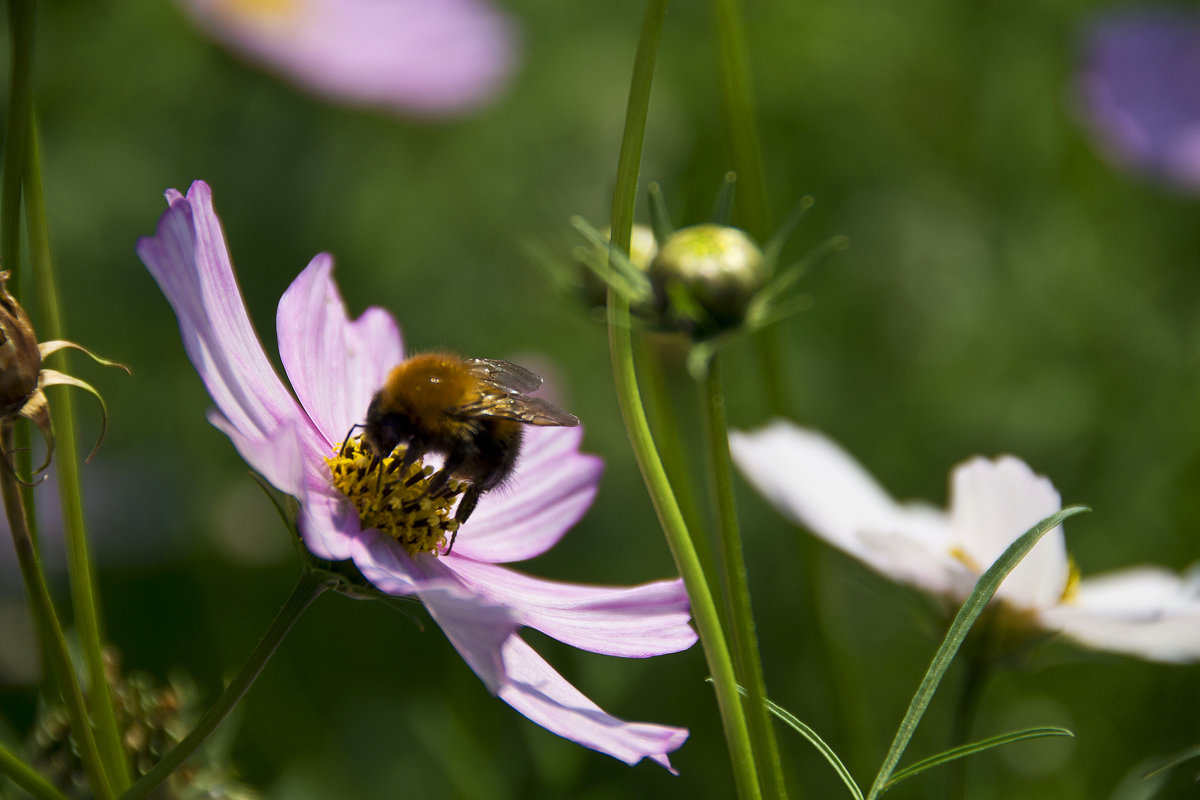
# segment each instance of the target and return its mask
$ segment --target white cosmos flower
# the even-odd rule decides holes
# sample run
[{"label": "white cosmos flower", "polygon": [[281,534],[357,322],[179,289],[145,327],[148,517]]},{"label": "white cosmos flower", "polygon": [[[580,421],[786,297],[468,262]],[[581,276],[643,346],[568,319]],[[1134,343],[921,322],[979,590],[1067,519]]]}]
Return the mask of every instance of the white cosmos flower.
[{"label": "white cosmos flower", "polygon": [[[755,432],[730,434],[732,457],[749,481],[781,512],[888,578],[961,601],[969,594],[981,573],[1024,531],[1061,508],[1061,497],[1049,480],[1012,455],[992,460],[975,456],[951,472],[949,510],[918,503],[898,503],[843,449],[823,435],[779,419]],[[1073,574],[1061,526],[1047,533],[997,590],[997,598],[1030,616],[1039,627],[1060,633],[1088,647],[1168,662],[1200,661],[1200,570],[1183,577],[1159,567],[1141,566],[1079,581]]]}]

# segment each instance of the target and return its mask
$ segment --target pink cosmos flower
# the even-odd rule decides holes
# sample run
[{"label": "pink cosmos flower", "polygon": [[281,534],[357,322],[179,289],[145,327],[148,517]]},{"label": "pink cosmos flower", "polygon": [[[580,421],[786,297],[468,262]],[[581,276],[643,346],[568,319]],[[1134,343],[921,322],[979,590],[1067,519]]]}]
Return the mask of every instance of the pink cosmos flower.
[{"label": "pink cosmos flower", "polygon": [[182,0],[197,23],[213,35],[252,60],[259,61],[314,92],[356,104],[384,106],[403,111],[430,114],[450,114],[481,105],[501,88],[513,68],[515,35],[511,21],[483,0]]},{"label": "pink cosmos flower", "polygon": [[[976,457],[956,467],[952,473],[950,506],[946,512],[923,503],[896,503],[848,453],[821,434],[779,419],[761,430],[730,435],[732,457],[749,480],[781,512],[888,578],[961,602],[971,591],[980,575],[1015,539],[1039,521],[1061,509],[1061,499],[1051,482],[1011,455],[992,460]],[[1044,630],[1058,632],[1088,647],[1133,655],[1150,660],[1179,663],[1200,661],[1200,571],[1183,577],[1159,567],[1141,566],[1081,580],[1070,563],[1061,526],[1047,533],[1000,585],[995,597]]]},{"label": "pink cosmos flower", "polygon": [[[632,764],[646,756],[671,770],[667,755],[686,741],[686,729],[618,720],[604,712],[554,671],[516,632],[522,626],[531,626],[574,647],[616,656],[645,657],[684,650],[695,642],[686,594],[679,579],[629,587],[597,587],[541,580],[498,565],[545,553],[581,517],[593,500],[601,470],[599,459],[578,452],[580,428],[529,429],[523,453],[508,487],[485,494],[447,556],[442,538],[414,552],[378,528],[404,535],[393,514],[373,517],[375,528],[363,525],[358,507],[334,483],[332,468],[350,427],[362,421],[372,395],[404,355],[398,326],[386,311],[373,307],[351,321],[332,277],[332,257],[319,253],[285,292],[278,306],[277,331],[281,358],[295,397],[275,372],[254,331],[241,298],[209,187],[197,180],[185,196],[171,189],[155,235],[139,240],[136,250],[177,313],[184,346],[215,403],[209,420],[228,435],[243,458],[277,488],[300,500],[299,529],[310,552],[327,561],[350,560],[376,588],[393,595],[417,595],[466,661],[492,692],[535,722],[557,734]],[[369,503],[379,509],[378,469],[367,478]],[[448,519],[445,506],[429,511],[421,524],[437,526]],[[404,501],[414,507],[430,504],[419,492]],[[340,473],[355,475],[353,464]]]}]

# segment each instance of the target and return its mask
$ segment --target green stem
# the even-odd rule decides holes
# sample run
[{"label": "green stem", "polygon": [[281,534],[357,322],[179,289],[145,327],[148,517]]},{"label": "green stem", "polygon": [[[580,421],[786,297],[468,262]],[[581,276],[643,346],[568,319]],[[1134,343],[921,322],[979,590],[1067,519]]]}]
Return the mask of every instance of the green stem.
[{"label": "green stem", "polygon": [[[695,482],[689,466],[691,462],[683,445],[676,413],[664,377],[668,369],[669,354],[663,351],[658,342],[642,335],[635,340],[635,367],[642,378],[640,392],[646,406],[652,434],[657,444],[670,485],[674,488],[687,527],[693,534],[693,541],[704,573],[709,579],[710,592],[718,594],[716,558],[696,497]],[[730,619],[722,613],[722,627],[728,628]]]},{"label": "green stem", "polygon": [[705,382],[705,419],[711,489],[716,505],[719,535],[725,578],[722,584],[727,592],[727,603],[732,621],[733,640],[741,681],[747,692],[750,732],[761,782],[767,797],[782,798],[787,796],[780,757],[767,700],[767,695],[758,644],[734,494],[719,354],[712,356]]},{"label": "green stem", "polygon": [[[0,267],[10,272],[8,289],[14,297],[21,298],[21,225],[21,186],[27,136],[26,128],[32,103],[32,66],[35,20],[35,0],[8,0],[10,43],[10,78],[3,161],[3,176],[0,182]],[[32,460],[29,428],[23,427],[16,432],[12,462],[20,475],[30,475]],[[32,512],[34,507],[32,489],[23,486],[21,490],[24,506],[31,511],[29,526],[31,539],[36,550],[41,548]],[[51,691],[58,687],[48,686]]]},{"label": "green stem", "polygon": [[[721,81],[722,103],[734,169],[738,177],[738,207],[745,230],[760,243],[768,240],[773,229],[747,49],[747,39],[741,0],[714,0]],[[773,416],[785,416],[789,413],[788,394],[776,327],[772,326],[754,334],[753,339],[769,413]]]},{"label": "green stem", "polygon": [[[31,612],[38,632],[63,697],[84,768],[93,791],[104,800],[115,797],[93,734],[85,700],[76,677],[62,629],[56,614],[40,561],[29,536],[23,505],[15,476],[10,470],[0,465],[0,489],[19,564],[29,597]],[[0,457],[12,451],[13,441],[12,421],[0,421]]]},{"label": "green stem", "polygon": [[[639,467],[691,601],[692,613],[712,676],[739,795],[744,800],[756,800],[761,797],[743,705],[737,690],[736,677],[717,609],[691,539],[654,444],[638,390],[634,362],[628,301],[610,288],[608,298],[609,338],[617,393],[623,417]],[[629,251],[638,178],[655,59],[668,0],[649,0],[635,61],[614,193],[611,227],[613,245],[625,252]]]},{"label": "green stem", "polygon": [[[60,486],[59,497],[62,512],[75,624],[88,676],[90,708],[96,723],[98,742],[105,757],[106,770],[114,782],[114,789],[119,793],[131,785],[130,772],[105,672],[103,649],[104,639],[96,580],[86,529],[79,472],[79,456],[70,392],[59,392],[55,409],[56,471]],[[42,339],[57,340],[66,338],[51,256],[46,220],[36,119],[30,110],[24,189],[26,218],[35,289],[40,302],[42,318]],[[66,351],[62,350],[47,359],[54,369],[70,374]]]},{"label": "green stem", "polygon": [[766,241],[771,232],[769,206],[757,119],[757,111],[754,102],[747,51],[745,27],[740,0],[715,0],[715,8],[723,105],[735,172],[738,177],[739,204],[747,231],[760,242]]},{"label": "green stem", "polygon": [[147,796],[185,762],[212,734],[248,691],[294,624],[313,601],[329,587],[326,579],[316,572],[306,568],[293,591],[243,668],[226,688],[215,704],[206,712],[194,729],[157,764],[121,796],[121,800],[138,800]]},{"label": "green stem", "polygon": [[[965,660],[963,680],[952,725],[950,749],[956,748],[968,743],[983,693],[991,674],[991,660],[986,653],[967,652]],[[966,795],[966,766],[969,759],[961,758],[953,761],[948,764],[946,797],[964,799]],[[976,630],[976,634],[985,634],[991,631]]]},{"label": "green stem", "polygon": [[32,86],[32,65],[35,0],[8,0],[8,7],[11,50],[10,55],[10,79],[3,163],[3,179],[0,185],[0,266],[11,271],[9,290],[15,297],[21,297],[19,284],[21,197],[22,167],[24,161]]},{"label": "green stem", "polygon": [[7,776],[13,783],[37,800],[68,800],[68,798],[32,768],[2,745],[0,745],[0,772]]}]

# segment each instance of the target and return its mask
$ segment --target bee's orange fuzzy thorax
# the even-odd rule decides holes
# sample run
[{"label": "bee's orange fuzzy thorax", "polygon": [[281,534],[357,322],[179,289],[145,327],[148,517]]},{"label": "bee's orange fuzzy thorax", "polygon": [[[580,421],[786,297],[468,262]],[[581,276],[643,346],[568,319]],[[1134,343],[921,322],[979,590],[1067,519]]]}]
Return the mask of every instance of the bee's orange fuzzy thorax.
[{"label": "bee's orange fuzzy thorax", "polygon": [[443,433],[462,423],[446,416],[445,409],[468,406],[478,401],[477,381],[461,358],[453,354],[436,352],[413,356],[393,369],[389,374],[382,390],[386,406],[404,411],[421,429]]}]

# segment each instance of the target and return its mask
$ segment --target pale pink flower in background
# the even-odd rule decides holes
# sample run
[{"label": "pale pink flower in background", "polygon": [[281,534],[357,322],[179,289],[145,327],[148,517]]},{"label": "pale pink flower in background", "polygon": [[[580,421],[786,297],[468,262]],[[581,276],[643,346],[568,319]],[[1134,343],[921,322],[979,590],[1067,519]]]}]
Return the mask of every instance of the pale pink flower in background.
[{"label": "pale pink flower in background", "polygon": [[686,595],[679,579],[628,587],[586,586],[538,579],[499,565],[535,557],[552,547],[592,504],[601,471],[600,459],[580,453],[581,428],[537,428],[529,430],[522,456],[505,490],[485,493],[469,522],[460,529],[451,554],[410,553],[393,538],[361,525],[358,513],[332,481],[328,459],[342,443],[352,425],[363,420],[371,397],[404,354],[398,327],[388,312],[373,307],[351,321],[332,277],[332,257],[319,253],[281,297],[276,320],[280,355],[295,396],[274,371],[247,316],[208,186],[197,180],[185,197],[172,189],[155,235],[139,240],[137,251],[177,313],[184,346],[216,405],[210,421],[228,435],[243,458],[278,489],[300,500],[299,530],[309,550],[323,560],[350,560],[375,587],[391,595],[418,595],[451,642],[492,692],[535,722],[557,734],[632,764],[647,756],[670,770],[667,756],[688,738],[686,729],[620,720],[607,714],[567,682],[518,636],[520,626],[529,626],[572,646],[603,654],[638,658],[680,651],[695,643]]},{"label": "pale pink flower in background", "polygon": [[[1034,473],[1024,462],[1010,455],[991,460],[977,456],[956,467],[951,474],[949,509],[944,511],[923,503],[897,503],[851,456],[824,435],[779,419],[758,431],[730,434],[732,457],[748,480],[783,514],[890,579],[962,602],[983,573],[1021,533],[1062,508],[1060,496],[1049,480]],[[1001,585],[995,597],[1027,615],[1041,628],[1064,635],[1085,646],[1166,662],[1200,661],[1200,571],[1184,577],[1159,567],[1143,566],[1080,580],[1073,574],[1061,526],[1049,531]]]},{"label": "pale pink flower in background", "polygon": [[503,89],[514,67],[516,46],[515,23],[484,0],[180,0],[200,27],[247,58],[260,63],[304,87],[335,100],[428,115],[458,114],[483,104]]}]

